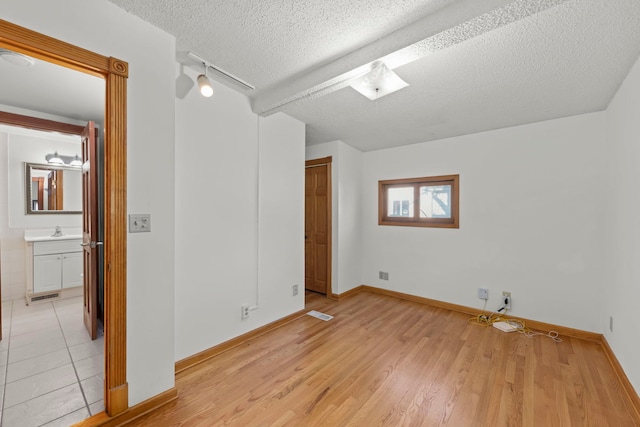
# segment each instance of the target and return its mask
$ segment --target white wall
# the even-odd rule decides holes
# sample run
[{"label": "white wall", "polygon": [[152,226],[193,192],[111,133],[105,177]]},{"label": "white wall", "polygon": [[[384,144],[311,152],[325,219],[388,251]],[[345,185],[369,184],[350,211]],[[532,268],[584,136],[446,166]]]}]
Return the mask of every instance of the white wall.
[{"label": "white wall", "polygon": [[3,19],[107,56],[112,56],[129,62],[127,151],[128,159],[127,183],[128,209],[129,213],[148,213],[152,215],[152,233],[128,234],[127,247],[127,378],[129,386],[129,404],[134,405],[172,387],[174,383],[174,219],[174,81],[175,39],[151,25],[126,13],[105,0],[61,0],[54,2],[38,0],[9,0],[2,3]]},{"label": "white wall", "polygon": [[[80,145],[79,137],[65,136],[0,125],[0,167],[1,172],[0,183],[0,248],[2,268],[2,287],[1,292],[3,301],[24,298],[26,274],[24,230],[50,228],[52,232],[57,224],[64,229],[81,227],[81,215],[66,214],[26,215],[25,211],[24,170],[24,162],[45,163],[45,155],[57,150],[64,154],[75,153]],[[77,198],[81,198],[81,186],[77,190]],[[65,202],[71,194],[67,192],[65,196]]]},{"label": "white wall", "polygon": [[[259,163],[259,298],[260,309],[256,313],[255,327],[278,319],[304,308],[305,301],[304,292],[304,175],[305,124],[285,114],[279,113],[265,118],[260,118]],[[298,284],[299,294],[294,297],[291,289],[294,284]]]},{"label": "white wall", "polygon": [[306,159],[309,160],[331,156],[332,160],[332,293],[340,294],[361,285],[362,253],[361,247],[362,235],[361,219],[362,215],[362,152],[340,141],[335,141],[306,147]]},{"label": "white wall", "polygon": [[[603,303],[603,317],[602,326],[607,340],[636,390],[640,392],[640,341],[637,334],[640,329],[640,318],[637,314],[640,295],[640,197],[638,186],[640,180],[640,122],[638,118],[640,114],[640,62],[637,62],[607,109],[607,164],[608,178],[604,195],[607,209],[605,250],[607,263],[600,297],[598,301]],[[609,316],[613,317],[613,331],[609,327]]]},{"label": "white wall", "polygon": [[[584,330],[602,332],[600,313],[603,216],[608,203],[603,197],[604,113],[595,113],[391,149],[365,153],[363,179],[363,282],[369,285],[481,309],[482,305],[477,296],[477,287],[489,288],[488,309],[496,309],[501,291],[512,291],[514,315]],[[377,226],[378,180],[440,175],[460,173],[460,229]],[[389,272],[389,281],[378,280],[380,270]]]},{"label": "white wall", "polygon": [[[175,359],[180,360],[303,308],[304,292],[293,298],[291,290],[293,284],[303,284],[303,242],[304,124],[283,114],[259,119],[251,111],[248,99],[243,95],[213,81],[215,93],[211,98],[204,98],[193,88],[183,100],[176,100],[176,289],[176,336]],[[242,321],[240,309],[243,304],[260,307]],[[186,68],[187,75],[194,79],[198,74]]]},{"label": "white wall", "polygon": [[[53,214],[49,215],[27,215],[25,211],[25,175],[24,162],[46,164],[45,155],[56,151],[65,155],[73,155],[80,152],[80,137],[57,135],[34,131],[24,130],[13,128],[8,137],[8,147],[9,151],[7,168],[9,176],[8,185],[9,220],[8,226],[13,229],[51,228],[53,230],[56,226],[81,228],[81,214],[72,215],[68,214],[60,215]],[[65,194],[65,204],[70,203],[69,206],[76,206],[77,210],[82,210],[81,198],[82,194],[81,179],[77,178],[75,194]],[[74,174],[81,176],[79,168]]]}]

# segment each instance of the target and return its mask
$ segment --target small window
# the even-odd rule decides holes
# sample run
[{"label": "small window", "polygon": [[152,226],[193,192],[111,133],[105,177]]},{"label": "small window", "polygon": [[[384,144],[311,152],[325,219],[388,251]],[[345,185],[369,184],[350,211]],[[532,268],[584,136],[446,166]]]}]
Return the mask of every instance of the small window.
[{"label": "small window", "polygon": [[379,181],[379,225],[386,225],[455,228],[459,228],[459,175],[442,176]]}]

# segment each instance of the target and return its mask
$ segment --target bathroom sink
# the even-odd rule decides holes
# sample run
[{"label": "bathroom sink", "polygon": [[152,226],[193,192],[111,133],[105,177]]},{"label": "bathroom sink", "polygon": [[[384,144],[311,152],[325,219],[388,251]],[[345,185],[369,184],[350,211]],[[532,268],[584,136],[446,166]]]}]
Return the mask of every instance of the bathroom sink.
[{"label": "bathroom sink", "polygon": [[24,240],[27,242],[48,241],[71,240],[78,239],[82,239],[82,233],[80,229],[76,228],[70,228],[66,230],[63,230],[59,233],[52,233],[52,229],[46,230],[25,230],[24,235]]}]

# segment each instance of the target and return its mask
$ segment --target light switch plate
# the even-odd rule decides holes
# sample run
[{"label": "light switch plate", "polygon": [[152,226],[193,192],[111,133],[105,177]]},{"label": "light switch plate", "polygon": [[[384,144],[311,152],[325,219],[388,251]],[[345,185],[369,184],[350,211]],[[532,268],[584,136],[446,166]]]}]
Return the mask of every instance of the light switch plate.
[{"label": "light switch plate", "polygon": [[151,227],[150,214],[129,214],[129,233],[147,232],[151,232]]}]

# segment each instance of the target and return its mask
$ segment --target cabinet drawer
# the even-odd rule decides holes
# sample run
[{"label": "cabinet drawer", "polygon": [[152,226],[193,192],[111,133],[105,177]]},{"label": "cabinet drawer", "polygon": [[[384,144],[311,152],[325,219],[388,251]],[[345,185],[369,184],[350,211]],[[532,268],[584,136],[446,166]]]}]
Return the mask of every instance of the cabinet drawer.
[{"label": "cabinet drawer", "polygon": [[55,254],[73,252],[80,252],[82,251],[80,238],[75,240],[52,241],[40,242],[34,242],[33,247],[33,255],[40,255]]}]

